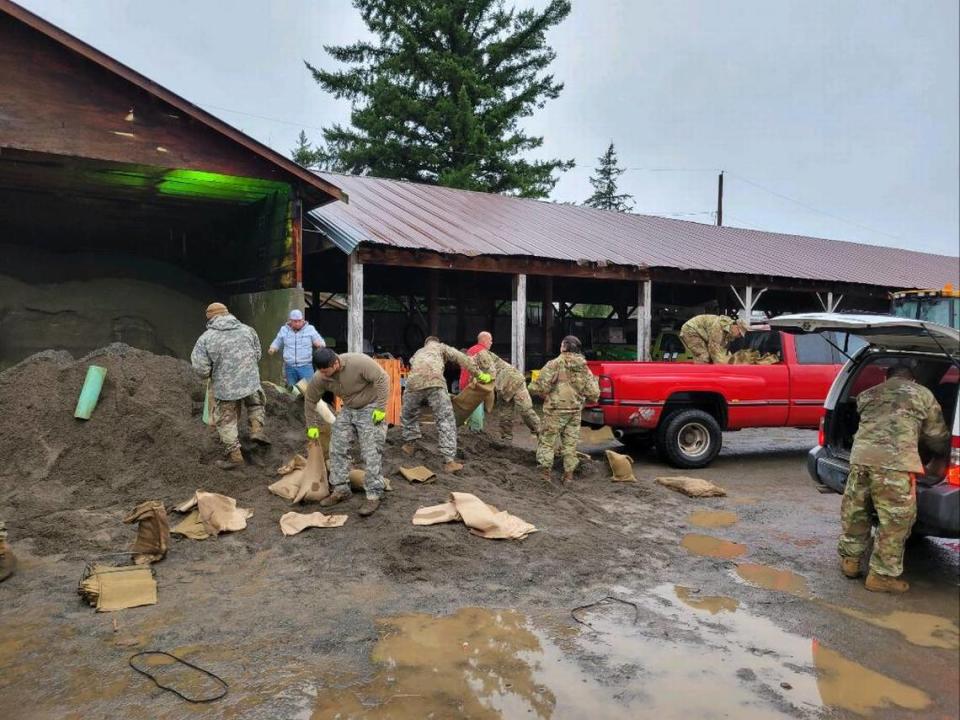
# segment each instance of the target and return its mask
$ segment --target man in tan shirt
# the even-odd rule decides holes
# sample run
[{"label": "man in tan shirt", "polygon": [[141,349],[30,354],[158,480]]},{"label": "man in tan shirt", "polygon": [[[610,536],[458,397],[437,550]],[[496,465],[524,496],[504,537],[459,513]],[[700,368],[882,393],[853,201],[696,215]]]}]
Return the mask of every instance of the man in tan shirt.
[{"label": "man in tan shirt", "polygon": [[319,436],[318,426],[320,419],[316,407],[325,392],[330,391],[341,399],[342,407],[333,426],[330,441],[330,474],[331,494],[319,503],[324,507],[329,507],[351,497],[348,475],[349,471],[349,450],[354,431],[358,439],[365,467],[364,484],[366,498],[359,511],[360,516],[372,515],[377,509],[383,497],[382,457],[386,434],[385,411],[390,391],[388,374],[371,358],[361,353],[347,353],[339,355],[329,348],[319,348],[313,352],[313,363],[316,371],[304,394],[307,437],[315,441]]}]

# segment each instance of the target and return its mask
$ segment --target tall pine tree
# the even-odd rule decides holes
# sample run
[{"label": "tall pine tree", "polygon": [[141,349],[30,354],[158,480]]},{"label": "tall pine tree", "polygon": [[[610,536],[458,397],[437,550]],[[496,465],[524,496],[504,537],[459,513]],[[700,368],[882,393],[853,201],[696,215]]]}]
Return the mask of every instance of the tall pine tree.
[{"label": "tall pine tree", "polygon": [[297,145],[291,152],[291,158],[296,162],[302,166],[309,169],[325,169],[327,164],[327,159],[322,149],[313,147],[309,141],[305,132],[301,130],[297,140]]},{"label": "tall pine tree", "polygon": [[556,159],[533,161],[523,159],[522,153],[541,147],[544,138],[525,134],[519,122],[559,94],[564,86],[545,71],[556,55],[546,42],[546,32],[570,14],[570,0],[551,0],[543,10],[506,8],[504,0],[353,0],[376,41],[324,48],[335,60],[350,67],[336,71],[323,70],[306,63],[319,85],[335,96],[352,101],[351,125],[324,128],[325,152],[332,168],[347,172],[530,197],[546,197],[557,182],[554,172],[569,169],[574,162]]},{"label": "tall pine tree", "polygon": [[632,195],[618,193],[618,178],[626,171],[622,168],[618,167],[616,154],[613,142],[611,142],[606,152],[598,159],[599,165],[594,176],[589,180],[594,189],[594,193],[583,204],[594,208],[622,212],[628,212],[633,208]]}]

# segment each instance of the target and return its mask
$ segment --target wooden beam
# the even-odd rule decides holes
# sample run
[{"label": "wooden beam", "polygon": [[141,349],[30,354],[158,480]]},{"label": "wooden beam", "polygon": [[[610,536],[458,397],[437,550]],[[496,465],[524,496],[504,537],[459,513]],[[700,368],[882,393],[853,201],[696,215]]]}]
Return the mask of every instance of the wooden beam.
[{"label": "wooden beam", "polygon": [[365,245],[359,248],[361,261],[366,264],[372,264],[481,272],[579,278],[637,280],[649,277],[647,269],[631,266],[608,265],[544,259],[537,257],[508,257],[474,256],[447,254],[401,248]]},{"label": "wooden beam", "polygon": [[347,284],[348,288],[347,299],[348,308],[347,313],[347,352],[363,353],[363,265],[359,260],[356,252],[349,254],[347,261]]},{"label": "wooden beam", "polygon": [[291,239],[294,269],[294,279],[296,284],[296,288],[301,289],[303,286],[303,259],[302,236],[302,203],[298,197],[291,202]]},{"label": "wooden beam", "polygon": [[429,335],[435,336],[439,336],[439,273],[435,268],[429,272],[428,285],[428,327]]},{"label": "wooden beam", "polygon": [[512,299],[511,354],[512,365],[521,372],[525,371],[526,320],[526,301],[527,277],[523,274],[518,274],[513,277]]},{"label": "wooden beam", "polygon": [[651,357],[651,338],[652,300],[652,283],[648,280],[638,282],[637,331],[637,359],[643,361],[649,361]]},{"label": "wooden beam", "polygon": [[543,303],[543,311],[542,315],[544,328],[544,357],[550,357],[553,352],[554,309],[553,302],[553,277],[546,277],[544,280]]}]

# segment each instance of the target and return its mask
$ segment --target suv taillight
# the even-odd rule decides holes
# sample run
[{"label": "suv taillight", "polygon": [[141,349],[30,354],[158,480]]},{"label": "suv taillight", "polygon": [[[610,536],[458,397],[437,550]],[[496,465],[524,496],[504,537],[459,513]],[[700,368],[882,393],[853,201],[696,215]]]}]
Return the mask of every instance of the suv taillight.
[{"label": "suv taillight", "polygon": [[614,396],[612,379],[608,376],[598,376],[598,382],[600,390],[600,400],[612,400]]},{"label": "suv taillight", "polygon": [[818,437],[818,445],[822,447],[825,446],[825,432],[824,428],[825,422],[825,417],[821,416],[819,424]]},{"label": "suv taillight", "polygon": [[948,468],[946,475],[946,481],[950,484],[956,486],[960,486],[960,436],[953,436],[951,442],[951,448]]}]

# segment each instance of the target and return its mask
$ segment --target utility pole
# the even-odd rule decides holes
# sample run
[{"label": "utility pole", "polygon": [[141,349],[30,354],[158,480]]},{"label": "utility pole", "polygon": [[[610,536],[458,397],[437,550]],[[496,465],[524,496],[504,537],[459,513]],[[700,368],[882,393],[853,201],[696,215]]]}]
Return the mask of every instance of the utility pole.
[{"label": "utility pole", "polygon": [[723,226],[723,187],[724,173],[721,169],[718,179],[718,193],[717,200],[716,223],[717,226]]}]

